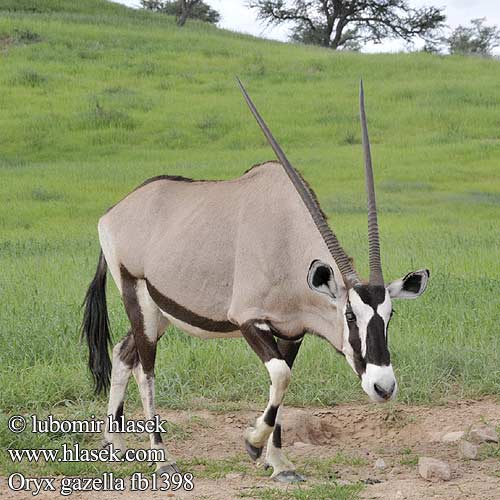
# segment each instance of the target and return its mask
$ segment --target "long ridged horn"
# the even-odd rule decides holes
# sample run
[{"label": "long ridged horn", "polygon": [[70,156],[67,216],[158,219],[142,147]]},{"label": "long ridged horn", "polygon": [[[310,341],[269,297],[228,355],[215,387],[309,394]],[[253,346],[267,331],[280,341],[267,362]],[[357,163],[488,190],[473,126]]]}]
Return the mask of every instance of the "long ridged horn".
[{"label": "long ridged horn", "polygon": [[349,259],[334,234],[329,227],[316,199],[309,187],[287,159],[283,151],[275,139],[259,113],[238,77],[237,82],[252,113],[268,141],[307,208],[338,267],[342,275],[345,284],[347,288],[351,288],[360,283],[359,277],[353,268]]},{"label": "long ridged horn", "polygon": [[362,134],[362,141],[364,153],[365,171],[367,199],[368,217],[368,232],[369,254],[370,284],[375,285],[384,286],[380,252],[379,232],[378,225],[375,192],[372,164],[370,145],[367,126],[364,102],[364,94],[363,83],[361,79],[360,84],[360,115]]}]

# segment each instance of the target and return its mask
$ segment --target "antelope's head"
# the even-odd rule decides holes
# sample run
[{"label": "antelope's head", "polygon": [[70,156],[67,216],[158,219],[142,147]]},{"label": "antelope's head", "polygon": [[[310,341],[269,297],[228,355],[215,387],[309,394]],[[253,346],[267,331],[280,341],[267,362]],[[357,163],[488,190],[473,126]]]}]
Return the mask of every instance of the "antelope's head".
[{"label": "antelope's head", "polygon": [[330,229],[315,197],[307,184],[289,162],[281,148],[274,138],[239,80],[237,81],[254,116],[309,211],[331,254],[342,276],[342,283],[337,283],[331,265],[320,260],[313,260],[307,274],[307,281],[311,289],[328,297],[330,306],[336,308],[342,325],[342,352],[351,367],[361,380],[361,386],[374,402],[384,402],[395,398],[397,391],[397,382],[393,371],[388,344],[388,328],[393,312],[392,300],[397,298],[410,299],[418,297],[425,291],[430,273],[425,269],[412,272],[402,278],[386,284],[383,277],[380,252],[379,234],[371,154],[365,113],[363,84],[360,85],[360,114],[365,164],[365,174],[367,197],[368,221],[369,263],[370,274],[368,282],[362,282],[354,268],[351,261]]}]

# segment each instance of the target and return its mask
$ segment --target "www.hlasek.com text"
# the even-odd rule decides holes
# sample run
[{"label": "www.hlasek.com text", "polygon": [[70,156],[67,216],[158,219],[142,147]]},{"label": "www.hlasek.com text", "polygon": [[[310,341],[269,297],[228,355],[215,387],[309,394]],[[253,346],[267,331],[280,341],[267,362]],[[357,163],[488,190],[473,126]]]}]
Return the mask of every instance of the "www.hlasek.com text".
[{"label": "www.hlasek.com text", "polygon": [[127,449],[124,452],[111,446],[100,449],[91,449],[83,448],[77,443],[70,445],[63,443],[60,449],[51,449],[47,448],[35,449],[14,449],[10,448],[7,450],[12,462],[17,463],[24,462],[37,462],[41,460],[48,462],[84,462],[88,463],[99,462],[138,462],[155,463],[168,461],[168,457],[163,449]]}]

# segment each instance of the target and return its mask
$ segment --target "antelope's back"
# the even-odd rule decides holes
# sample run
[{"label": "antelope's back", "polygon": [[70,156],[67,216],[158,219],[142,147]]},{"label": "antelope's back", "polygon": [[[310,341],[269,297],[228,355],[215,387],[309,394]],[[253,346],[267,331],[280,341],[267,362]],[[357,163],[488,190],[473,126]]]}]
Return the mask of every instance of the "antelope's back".
[{"label": "antelope's back", "polygon": [[[116,258],[134,277],[145,278],[164,295],[200,315],[216,320],[227,320],[230,308],[233,316],[243,310],[268,308],[273,305],[283,308],[295,308],[294,303],[304,291],[309,263],[315,258],[323,258],[328,262],[331,258],[302,201],[279,163],[270,162],[255,167],[238,179],[225,181],[194,181],[160,178],[146,183],[131,193],[102,217],[100,224],[109,236]],[[288,299],[284,304],[282,289],[288,290]]]}]

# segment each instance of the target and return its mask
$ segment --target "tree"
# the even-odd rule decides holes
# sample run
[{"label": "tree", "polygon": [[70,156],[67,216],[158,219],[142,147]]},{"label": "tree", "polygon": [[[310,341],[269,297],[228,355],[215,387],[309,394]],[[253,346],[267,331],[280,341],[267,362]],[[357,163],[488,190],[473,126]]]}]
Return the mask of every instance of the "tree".
[{"label": "tree", "polygon": [[219,12],[212,8],[207,4],[201,0],[175,0],[171,1],[153,0],[141,0],[141,6],[146,9],[156,12],[160,12],[177,17],[176,18],[176,22],[178,26],[184,26],[188,18],[195,19],[214,24],[220,21],[220,16]]},{"label": "tree", "polygon": [[479,18],[470,20],[470,27],[459,25],[446,40],[449,50],[451,54],[489,55],[491,55],[492,50],[500,45],[500,32],[497,26],[485,26],[486,18]]},{"label": "tree", "polygon": [[276,25],[291,22],[292,39],[299,42],[318,45],[334,49],[343,48],[359,48],[361,44],[371,41],[379,43],[388,38],[400,38],[410,43],[416,36],[426,41],[432,41],[444,26],[445,16],[442,9],[430,6],[416,9],[409,6],[407,0],[249,0],[247,3],[249,7],[257,10],[259,18],[271,25]]}]

